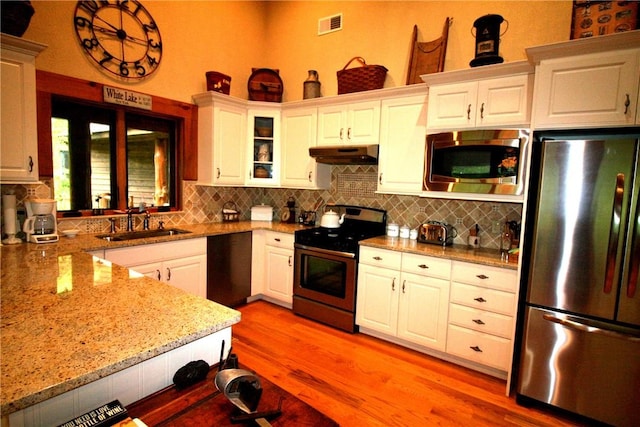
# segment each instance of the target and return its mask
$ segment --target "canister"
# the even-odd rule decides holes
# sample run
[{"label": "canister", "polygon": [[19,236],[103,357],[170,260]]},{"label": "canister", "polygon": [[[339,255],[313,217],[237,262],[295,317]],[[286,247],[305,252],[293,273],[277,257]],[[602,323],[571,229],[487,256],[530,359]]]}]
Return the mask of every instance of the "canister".
[{"label": "canister", "polygon": [[395,223],[392,223],[387,225],[387,236],[392,237],[398,237],[399,235],[399,225]]},{"label": "canister", "polygon": [[409,238],[410,236],[410,228],[407,226],[405,225],[401,227],[399,231],[399,237],[402,238]]}]

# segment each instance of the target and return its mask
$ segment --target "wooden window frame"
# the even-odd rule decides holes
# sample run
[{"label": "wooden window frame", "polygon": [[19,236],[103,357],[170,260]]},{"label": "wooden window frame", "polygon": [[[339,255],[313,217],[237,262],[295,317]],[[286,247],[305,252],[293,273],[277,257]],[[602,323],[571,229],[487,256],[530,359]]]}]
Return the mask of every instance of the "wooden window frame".
[{"label": "wooden window frame", "polygon": [[[53,178],[52,134],[51,129],[52,105],[52,97],[60,96],[83,103],[92,103],[99,107],[115,108],[115,105],[104,102],[103,95],[104,84],[84,80],[40,70],[36,70],[37,115],[39,172],[41,178]],[[151,95],[152,99],[152,116],[175,120],[177,124],[176,134],[177,138],[176,151],[177,177],[176,200],[177,206],[173,209],[181,210],[183,206],[182,195],[182,181],[197,181],[197,124],[198,117],[196,105]],[[123,106],[117,106],[123,118],[125,112],[140,113],[149,111]],[[117,170],[118,179],[126,175],[126,171]],[[91,210],[82,211],[83,216],[88,216],[92,214]],[[127,199],[119,199],[121,203],[125,203]],[[118,120],[124,127],[124,121]],[[118,206],[119,210],[127,206]]]}]

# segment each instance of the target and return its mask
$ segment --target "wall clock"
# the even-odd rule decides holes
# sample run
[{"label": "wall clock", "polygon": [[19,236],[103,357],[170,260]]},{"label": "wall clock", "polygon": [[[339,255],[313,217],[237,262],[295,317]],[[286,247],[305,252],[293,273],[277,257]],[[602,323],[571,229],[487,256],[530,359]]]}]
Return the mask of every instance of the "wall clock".
[{"label": "wall clock", "polygon": [[154,72],[159,66],[162,55],[162,44],[159,30],[152,16],[138,0],[94,1],[78,1],[74,14],[74,26],[76,34],[84,52],[106,72],[128,80],[144,78]]}]

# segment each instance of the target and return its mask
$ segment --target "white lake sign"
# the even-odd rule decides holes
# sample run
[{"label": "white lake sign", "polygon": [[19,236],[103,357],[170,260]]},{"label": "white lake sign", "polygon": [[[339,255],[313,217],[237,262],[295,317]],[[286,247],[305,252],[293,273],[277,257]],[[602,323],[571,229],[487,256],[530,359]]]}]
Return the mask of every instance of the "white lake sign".
[{"label": "white lake sign", "polygon": [[112,87],[104,86],[103,89],[103,94],[104,102],[127,106],[139,108],[147,110],[152,110],[152,97],[148,95]]}]

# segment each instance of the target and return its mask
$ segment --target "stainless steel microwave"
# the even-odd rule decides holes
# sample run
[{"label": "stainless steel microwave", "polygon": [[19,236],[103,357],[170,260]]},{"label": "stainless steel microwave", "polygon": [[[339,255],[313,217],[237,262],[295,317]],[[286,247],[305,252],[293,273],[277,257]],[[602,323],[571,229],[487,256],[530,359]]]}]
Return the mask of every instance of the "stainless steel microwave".
[{"label": "stainless steel microwave", "polygon": [[423,190],[448,192],[511,195],[519,195],[523,194],[526,166],[526,156],[530,133],[528,129],[509,129],[505,130],[476,130],[449,132],[427,135],[425,154]]}]

